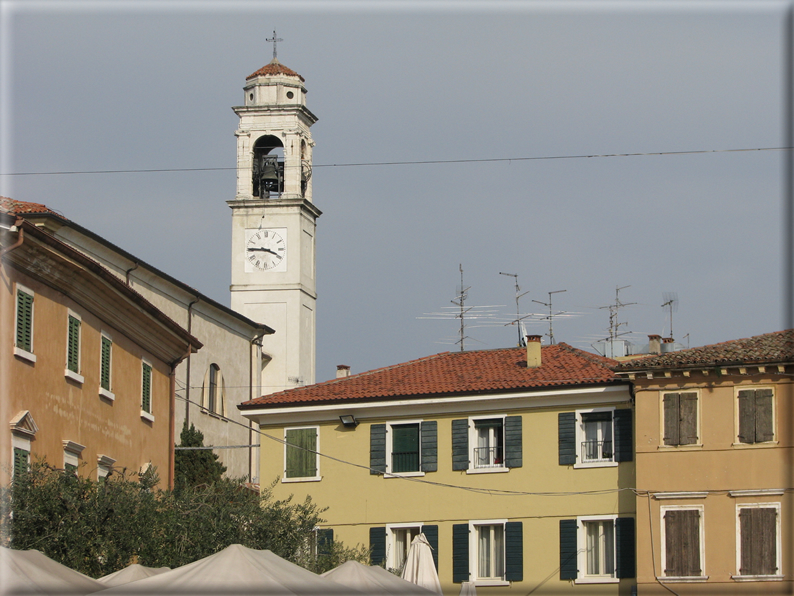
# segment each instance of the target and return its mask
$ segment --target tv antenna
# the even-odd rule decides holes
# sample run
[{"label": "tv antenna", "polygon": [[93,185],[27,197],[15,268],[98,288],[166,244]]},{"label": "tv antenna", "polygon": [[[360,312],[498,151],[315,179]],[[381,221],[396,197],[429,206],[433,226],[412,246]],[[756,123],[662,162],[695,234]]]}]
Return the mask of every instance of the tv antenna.
[{"label": "tv antenna", "polygon": [[517,325],[518,329],[518,347],[526,347],[526,339],[522,320],[532,315],[531,314],[521,317],[519,303],[520,298],[531,292],[528,291],[520,294],[520,287],[518,283],[518,274],[499,272],[500,275],[502,275],[514,277],[515,285],[516,318],[516,319],[505,325]]},{"label": "tv antenna", "polygon": [[619,322],[618,317],[619,309],[623,307],[638,304],[636,303],[621,303],[619,296],[620,291],[632,287],[629,285],[621,287],[616,287],[616,294],[615,303],[607,306],[600,307],[601,309],[608,308],[609,310],[609,339],[612,349],[614,350],[613,342],[621,335],[628,333],[628,331],[621,333],[619,332],[620,326],[629,324],[626,322]]},{"label": "tv antenna", "polygon": [[548,333],[550,345],[554,345],[555,343],[553,332],[553,320],[554,316],[558,316],[566,313],[564,311],[554,314],[552,308],[552,295],[558,293],[566,292],[567,290],[552,291],[548,292],[549,296],[549,300],[548,303],[536,300],[533,300],[533,302],[549,307],[549,312],[548,317],[543,318],[548,318],[549,324],[549,333]]},{"label": "tv antenna", "polygon": [[663,303],[660,307],[669,309],[670,331],[669,339],[673,339],[673,313],[677,311],[679,302],[678,297],[676,292],[663,292]]}]

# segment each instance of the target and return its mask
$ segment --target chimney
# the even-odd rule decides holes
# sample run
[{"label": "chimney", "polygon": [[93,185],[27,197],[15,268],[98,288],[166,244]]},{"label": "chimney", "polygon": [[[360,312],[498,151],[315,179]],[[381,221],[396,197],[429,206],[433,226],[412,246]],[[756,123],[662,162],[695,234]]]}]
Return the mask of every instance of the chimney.
[{"label": "chimney", "polygon": [[536,368],[541,366],[541,335],[529,335],[526,337],[527,351],[527,368]]},{"label": "chimney", "polygon": [[649,354],[661,354],[661,336],[657,334],[648,335],[649,343]]},{"label": "chimney", "polygon": [[350,376],[350,365],[337,365],[336,378],[345,378]]}]

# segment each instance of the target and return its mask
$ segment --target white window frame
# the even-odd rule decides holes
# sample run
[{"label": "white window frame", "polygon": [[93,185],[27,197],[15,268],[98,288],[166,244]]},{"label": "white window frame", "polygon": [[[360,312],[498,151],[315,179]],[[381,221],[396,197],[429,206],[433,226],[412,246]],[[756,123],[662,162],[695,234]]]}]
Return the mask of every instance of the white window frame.
[{"label": "white window frame", "polygon": [[[98,392],[99,395],[111,401],[115,401],[115,395],[112,391],[113,387],[113,346],[114,344],[112,336],[107,332],[103,330],[100,335],[99,373],[98,382],[99,387]],[[107,339],[110,343],[109,372],[109,382],[110,390],[106,389],[101,386],[102,368],[102,340],[103,338]]]},{"label": "white window frame", "polygon": [[[485,415],[469,416],[468,423],[469,467],[466,474],[499,473],[509,472],[509,468],[505,467],[506,449],[505,422],[506,414],[499,414],[495,415]],[[475,449],[477,449],[478,439],[475,423],[482,420],[501,420],[502,442],[502,465],[490,467],[477,467],[475,464]]]},{"label": "white window frame", "polygon": [[[756,502],[752,503],[736,503],[736,574],[730,577],[736,581],[781,581],[785,578],[780,572],[782,569],[782,563],[781,550],[782,546],[781,535],[781,502]],[[779,573],[771,575],[741,575],[741,526],[739,516],[741,509],[751,509],[753,508],[772,508],[776,509],[776,566]]]},{"label": "white window frame", "polygon": [[[66,359],[64,371],[64,376],[81,384],[84,384],[84,376],[78,373],[82,370],[82,341],[83,337],[82,328],[82,317],[77,313],[71,309],[67,309],[66,342]],[[78,372],[73,371],[68,368],[69,344],[69,321],[70,317],[79,321],[77,343],[77,366]]]},{"label": "white window frame", "polygon": [[[660,506],[660,534],[661,546],[660,550],[661,556],[661,575],[657,579],[664,580],[670,582],[701,582],[706,581],[710,578],[706,575],[705,521],[704,510],[705,508],[703,504],[683,504],[679,505]],[[666,528],[664,516],[668,510],[699,510],[700,514],[699,521],[700,562],[701,576],[669,576],[665,575],[666,560]]]},{"label": "white window frame", "polygon": [[[14,355],[20,358],[28,361],[32,363],[36,362],[37,358],[34,353],[35,307],[35,292],[27,287],[17,282],[14,287],[14,303],[15,307],[14,314]],[[17,295],[18,290],[31,296],[33,300],[33,305],[31,310],[30,341],[30,351],[25,350],[16,345],[16,338],[18,331],[17,325],[19,301]]]},{"label": "white window frame", "polygon": [[[601,515],[583,516],[577,517],[577,563],[578,573],[575,584],[594,584],[619,583],[619,579],[617,576],[617,538],[616,521],[618,516],[614,514],[612,515]],[[587,534],[585,530],[585,523],[592,522],[604,522],[611,521],[613,530],[612,558],[613,562],[613,571],[611,575],[589,575],[587,572]]]},{"label": "white window frame", "polygon": [[[411,419],[407,420],[402,420],[386,422],[386,469],[384,477],[388,478],[401,477],[421,477],[426,474],[421,470],[422,466],[422,454],[421,450],[422,436],[422,419]],[[408,425],[410,424],[417,424],[419,428],[418,440],[419,456],[419,470],[408,472],[392,472],[393,437],[392,426],[399,426]]]},{"label": "white window frame", "polygon": [[97,479],[98,481],[107,477],[111,472],[116,460],[108,456],[100,453],[97,457]]},{"label": "white window frame", "polygon": [[[469,567],[471,580],[476,587],[485,586],[509,586],[511,582],[505,580],[506,554],[506,529],[507,519],[488,519],[484,520],[469,520]],[[502,542],[501,546],[502,552],[503,574],[501,578],[480,578],[478,574],[479,568],[479,542],[477,528],[483,526],[502,526]]]},{"label": "white window frame", "polygon": [[[659,431],[659,440],[658,449],[663,450],[676,450],[699,449],[703,448],[701,427],[702,409],[702,397],[700,389],[693,388],[670,390],[663,390],[659,391],[659,420],[660,424]],[[667,394],[673,394],[677,393],[697,393],[696,420],[697,443],[679,445],[666,445],[664,442],[664,426],[665,422],[664,403],[664,396]],[[737,419],[736,431],[738,435],[738,417]]]},{"label": "white window frame", "polygon": [[[761,385],[757,386],[751,385],[739,385],[734,387],[734,432],[733,447],[744,448],[760,448],[774,446],[779,444],[777,428],[777,393],[775,385]],[[749,443],[740,442],[739,435],[739,419],[740,415],[739,406],[739,392],[743,390],[758,390],[760,389],[768,389],[772,390],[772,426],[774,433],[774,438],[772,441]]]},{"label": "white window frame", "polygon": [[[140,371],[141,371],[140,398],[140,417],[151,422],[155,422],[155,417],[153,413],[154,407],[154,380],[155,376],[153,367],[151,361],[144,357],[142,357]],[[149,366],[151,373],[150,372],[149,400],[150,412],[143,409],[143,395],[144,365]]]},{"label": "white window frame", "polygon": [[[575,424],[576,440],[576,462],[573,467],[578,468],[611,467],[615,467],[619,465],[615,458],[615,442],[616,429],[614,413],[616,407],[613,406],[609,407],[598,407],[576,410],[575,414],[576,418]],[[612,412],[612,456],[610,460],[589,461],[585,461],[582,455],[582,446],[585,440],[585,433],[582,415],[592,413],[599,413],[602,412]]]},{"label": "white window frame", "polygon": [[[319,425],[306,425],[304,426],[299,426],[285,427],[283,437],[284,442],[283,457],[283,468],[282,483],[303,482],[316,482],[322,480],[320,472],[320,429]],[[316,443],[315,463],[316,475],[311,477],[286,477],[287,465],[287,431],[294,430],[303,430],[306,429],[315,429]]]},{"label": "white window frame", "polygon": [[422,522],[416,522],[412,523],[406,523],[386,524],[386,570],[398,569],[395,559],[395,554],[396,546],[395,542],[396,538],[396,531],[409,529],[418,529],[419,533],[421,533],[421,529],[425,524]]},{"label": "white window frame", "polygon": [[79,469],[79,460],[82,452],[85,448],[85,446],[69,440],[64,440],[62,441],[64,457],[64,471],[69,464]]}]

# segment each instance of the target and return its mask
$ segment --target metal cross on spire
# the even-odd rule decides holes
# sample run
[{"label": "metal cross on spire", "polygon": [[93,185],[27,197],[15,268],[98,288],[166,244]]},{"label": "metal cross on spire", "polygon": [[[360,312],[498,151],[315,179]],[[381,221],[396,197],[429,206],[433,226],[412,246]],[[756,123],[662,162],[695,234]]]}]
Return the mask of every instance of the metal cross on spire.
[{"label": "metal cross on spire", "polygon": [[277,37],[276,32],[274,29],[273,33],[273,37],[271,38],[266,38],[267,43],[268,42],[272,42],[273,44],[273,60],[277,60],[277,42],[283,41],[283,39]]}]

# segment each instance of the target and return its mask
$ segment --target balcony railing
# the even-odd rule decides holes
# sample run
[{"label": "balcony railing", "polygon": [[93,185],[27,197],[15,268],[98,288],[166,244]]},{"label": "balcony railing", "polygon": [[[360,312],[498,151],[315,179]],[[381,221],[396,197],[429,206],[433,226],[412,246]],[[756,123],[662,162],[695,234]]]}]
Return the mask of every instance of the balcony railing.
[{"label": "balcony railing", "polygon": [[474,448],[474,468],[487,468],[504,467],[503,450],[501,447],[483,447],[483,448]]},{"label": "balcony railing", "polygon": [[600,441],[594,440],[583,441],[581,445],[581,457],[583,462],[596,462],[613,461],[613,442],[609,440]]},{"label": "balcony railing", "polygon": [[419,463],[419,451],[411,451],[409,452],[392,452],[392,463],[391,472],[397,473],[408,472],[416,472],[420,470]]}]

